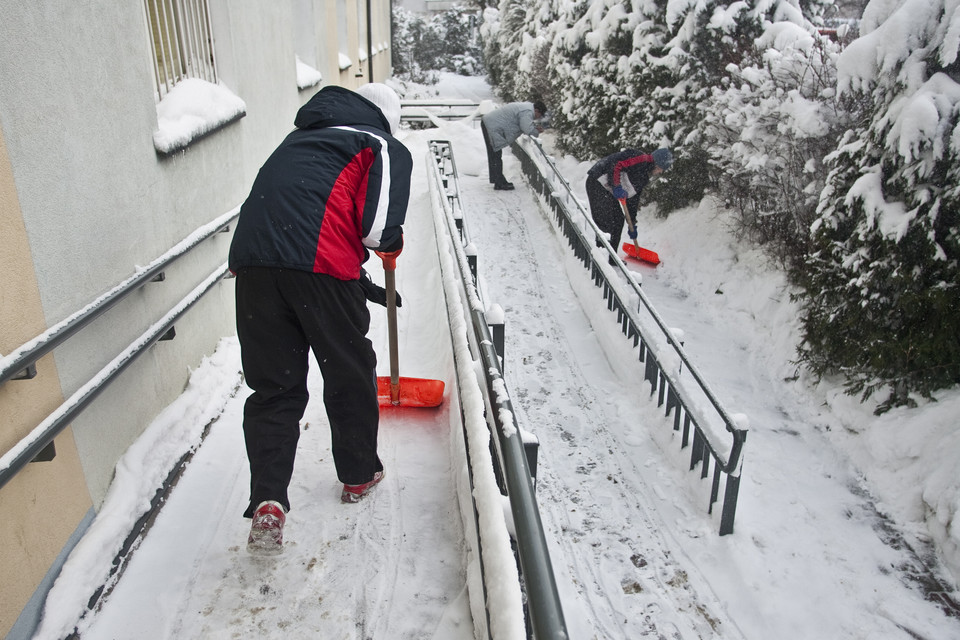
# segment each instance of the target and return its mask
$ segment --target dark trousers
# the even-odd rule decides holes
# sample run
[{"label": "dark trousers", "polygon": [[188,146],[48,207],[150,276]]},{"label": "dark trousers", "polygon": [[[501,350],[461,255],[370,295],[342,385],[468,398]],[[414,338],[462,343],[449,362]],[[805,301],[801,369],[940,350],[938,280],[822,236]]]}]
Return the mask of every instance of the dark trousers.
[{"label": "dark trousers", "polygon": [[366,335],[371,319],[359,281],[342,281],[327,275],[276,268],[243,268],[238,271],[236,281],[237,326],[245,382],[253,391],[245,403],[243,428],[251,475],[250,502],[244,514],[248,518],[262,501],[275,500],[289,510],[290,506],[287,492],[293,471],[301,420],[308,401],[307,378],[309,353],[312,349],[324,382],[323,399],[331,430],[332,452],[339,480],[348,484],[363,484],[384,468],[377,454],[379,411],[376,384],[376,355]]},{"label": "dark trousers", "polygon": [[485,144],[488,163],[488,168],[489,182],[493,184],[499,184],[507,182],[503,173],[502,150],[494,150],[486,127],[481,120],[481,130]]},{"label": "dark trousers", "polygon": [[[592,178],[588,177],[585,184],[591,215],[599,228],[610,236],[610,242],[614,249],[619,249],[621,234],[626,221],[619,202],[600,182]],[[634,224],[637,222],[636,216],[639,203],[639,193],[626,201],[628,211]]]}]

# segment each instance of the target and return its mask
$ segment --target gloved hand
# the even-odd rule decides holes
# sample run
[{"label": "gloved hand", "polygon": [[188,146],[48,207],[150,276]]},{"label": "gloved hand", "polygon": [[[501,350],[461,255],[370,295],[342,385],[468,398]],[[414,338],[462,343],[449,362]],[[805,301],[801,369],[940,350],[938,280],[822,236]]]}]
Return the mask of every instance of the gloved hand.
[{"label": "gloved hand", "polygon": [[383,262],[384,268],[392,270],[396,268],[396,259],[402,251],[402,248],[394,251],[388,252],[375,251],[375,254],[380,257]]},{"label": "gloved hand", "polygon": [[628,196],[626,191],[624,187],[618,185],[614,186],[612,192],[615,198],[619,200],[625,200]]},{"label": "gloved hand", "polygon": [[375,254],[380,257],[383,262],[384,268],[392,270],[396,269],[396,259],[402,251],[403,247],[403,235],[402,232],[399,239],[397,242],[391,243],[391,246],[396,248],[389,251],[379,250],[375,250]]},{"label": "gloved hand", "polygon": [[[361,287],[367,300],[383,306],[387,306],[387,293],[385,288],[381,287],[373,282],[369,274],[365,269],[361,269],[359,281]],[[401,308],[402,302],[400,294],[396,292],[396,306]]]},{"label": "gloved hand", "polygon": [[636,229],[632,230],[628,229],[628,235],[631,240],[636,240],[638,236],[638,233]]}]

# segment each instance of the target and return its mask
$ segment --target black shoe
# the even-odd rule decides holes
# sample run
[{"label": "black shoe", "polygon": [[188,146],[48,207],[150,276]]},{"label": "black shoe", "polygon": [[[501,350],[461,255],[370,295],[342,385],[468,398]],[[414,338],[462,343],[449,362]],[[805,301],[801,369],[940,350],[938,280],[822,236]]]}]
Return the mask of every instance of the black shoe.
[{"label": "black shoe", "polygon": [[494,183],[494,190],[514,190],[515,186],[512,183],[506,181]]}]

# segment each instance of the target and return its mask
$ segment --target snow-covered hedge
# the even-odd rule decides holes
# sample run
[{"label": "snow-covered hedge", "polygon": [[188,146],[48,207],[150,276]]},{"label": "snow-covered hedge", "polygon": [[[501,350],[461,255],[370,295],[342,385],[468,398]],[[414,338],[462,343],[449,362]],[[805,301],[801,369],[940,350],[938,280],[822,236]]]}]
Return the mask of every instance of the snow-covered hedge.
[{"label": "snow-covered hedge", "polygon": [[882,408],[912,403],[911,393],[925,395],[960,381],[960,129],[957,125],[960,112],[960,0],[875,0],[865,8],[860,35],[839,57],[838,82],[840,93],[856,97],[873,106],[868,118],[849,130],[827,159],[830,169],[813,232],[817,251],[811,255],[806,298],[804,359],[818,371],[845,370],[853,390],[867,395],[884,387],[892,391]]},{"label": "snow-covered hedge", "polygon": [[[551,110],[558,148],[587,161],[627,147],[672,147],[677,158],[673,168],[646,190],[647,199],[658,204],[660,214],[697,201],[707,192],[720,195],[740,216],[743,232],[766,246],[802,288],[804,343],[798,346],[799,359],[817,373],[843,372],[852,391],[868,395],[884,387],[893,391],[881,410],[960,382],[960,233],[957,119],[960,111],[960,0],[871,0],[864,13],[859,38],[843,47],[818,31],[835,3],[829,0],[502,0],[497,10],[485,10],[481,34],[490,80],[504,100],[543,99]],[[829,35],[845,43],[842,27]]]},{"label": "snow-covered hedge", "polygon": [[411,12],[399,6],[394,6],[392,13],[392,60],[393,72],[399,79],[427,84],[435,83],[436,71],[447,71],[463,75],[478,75],[483,71],[482,55],[478,39],[477,23],[480,17],[476,10],[456,7],[427,18]]},{"label": "snow-covered hedge", "polygon": [[823,158],[832,151],[846,128],[851,126],[856,104],[836,98],[836,61],[840,45],[794,22],[772,23],[757,40],[755,48],[740,65],[730,63],[727,69],[729,74],[701,105],[703,140],[711,163],[721,174],[717,189],[729,207],[738,213],[742,232],[767,246],[770,254],[792,269],[800,268],[810,249],[810,227],[814,220],[826,176]]}]

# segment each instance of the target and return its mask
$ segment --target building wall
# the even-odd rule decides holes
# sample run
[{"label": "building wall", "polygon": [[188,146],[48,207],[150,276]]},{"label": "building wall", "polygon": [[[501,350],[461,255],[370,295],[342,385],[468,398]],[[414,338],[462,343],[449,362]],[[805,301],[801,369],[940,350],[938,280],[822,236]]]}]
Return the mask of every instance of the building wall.
[{"label": "building wall", "polygon": [[[6,634],[27,602],[77,525],[91,506],[91,500],[83,481],[81,468],[72,432],[68,427],[54,442],[57,454],[52,461],[30,464],[0,491],[0,541],[0,561],[8,578],[0,583],[0,633]],[[27,341],[42,332],[45,326],[37,281],[32,265],[30,249],[17,197],[3,133],[0,126],[0,273],[6,274],[0,280],[0,355],[10,353]],[[33,380],[12,380],[0,386],[0,451],[7,451],[61,404],[62,396],[53,355],[47,355],[36,363],[37,375]]]},{"label": "building wall", "polygon": [[[95,300],[208,223],[242,203],[261,164],[293,126],[296,110],[324,84],[358,87],[370,75],[366,61],[360,65],[358,48],[365,47],[365,0],[208,1],[220,83],[244,101],[246,116],[164,158],[155,151],[152,134],[158,129],[150,31],[143,1],[77,0],[70,2],[0,0],[0,217],[0,358]],[[0,634],[27,629],[37,613],[25,609],[41,584],[57,571],[57,558],[104,501],[118,460],[161,410],[180,394],[192,368],[214,350],[221,336],[234,334],[232,280],[223,280],[177,323],[175,339],[157,343],[91,404],[56,440],[53,461],[31,463],[0,491],[0,513],[17,515],[0,518],[0,562],[15,580],[0,580]],[[0,383],[0,454],[5,453],[225,261],[231,235],[220,233],[191,251],[167,271],[163,282],[150,283],[37,363],[37,377]],[[307,49],[305,62],[323,73],[322,84],[298,91],[295,58]],[[389,43],[389,0],[373,0],[372,20],[378,38]],[[374,57],[373,75],[378,82],[390,76],[389,46]],[[348,43],[339,43],[338,9],[347,19]],[[353,52],[351,68],[338,69],[339,50]],[[302,46],[312,33],[316,46]]]}]

